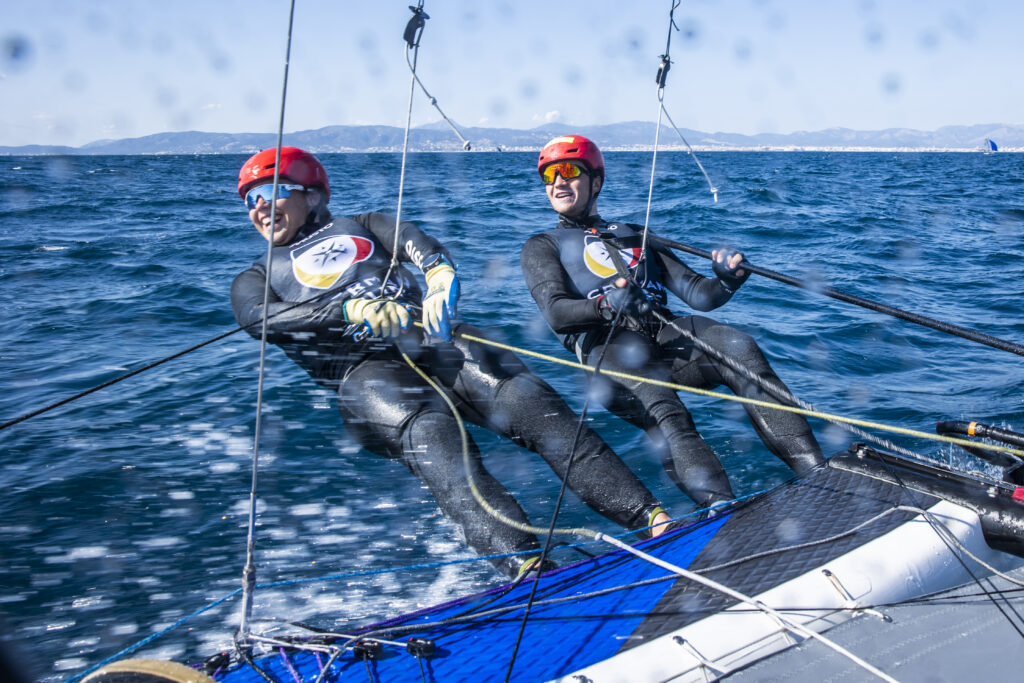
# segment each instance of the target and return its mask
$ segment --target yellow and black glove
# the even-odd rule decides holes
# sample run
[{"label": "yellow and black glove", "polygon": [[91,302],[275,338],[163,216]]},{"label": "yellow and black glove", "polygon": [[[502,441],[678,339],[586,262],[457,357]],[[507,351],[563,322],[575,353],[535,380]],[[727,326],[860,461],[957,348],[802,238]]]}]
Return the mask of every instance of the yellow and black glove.
[{"label": "yellow and black glove", "polygon": [[399,336],[402,331],[408,328],[411,322],[411,315],[405,306],[399,302],[387,299],[368,299],[356,298],[345,301],[344,306],[344,311],[346,322],[353,323],[363,323],[372,336],[384,338]]}]

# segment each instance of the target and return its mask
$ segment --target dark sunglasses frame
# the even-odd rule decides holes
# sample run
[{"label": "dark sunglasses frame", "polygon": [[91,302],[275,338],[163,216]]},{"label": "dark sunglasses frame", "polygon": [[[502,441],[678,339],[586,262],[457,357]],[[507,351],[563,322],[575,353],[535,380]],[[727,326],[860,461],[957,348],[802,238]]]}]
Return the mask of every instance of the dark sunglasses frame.
[{"label": "dark sunglasses frame", "polygon": [[[570,180],[585,175],[590,176],[589,170],[584,165],[570,161],[560,161],[552,163],[545,167],[541,173],[542,179],[545,185],[549,185],[554,184],[556,177],[556,173],[566,180]],[[571,166],[578,170],[578,174],[567,177],[559,171],[559,168],[564,168],[565,164]],[[550,173],[550,181],[549,178],[549,171]]]}]

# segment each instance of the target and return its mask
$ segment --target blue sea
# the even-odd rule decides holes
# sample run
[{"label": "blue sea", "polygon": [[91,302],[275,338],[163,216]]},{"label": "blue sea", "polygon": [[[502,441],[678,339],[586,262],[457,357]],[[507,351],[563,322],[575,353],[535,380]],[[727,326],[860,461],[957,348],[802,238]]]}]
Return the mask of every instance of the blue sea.
[{"label": "blue sea", "polygon": [[[0,431],[0,641],[33,679],[60,682],[184,619],[134,655],[191,662],[229,646],[240,608],[237,596],[191,616],[238,589],[244,561],[260,345],[239,332],[78,400]],[[235,327],[227,296],[232,279],[265,250],[234,188],[242,156],[0,157],[0,422],[4,422],[206,341]],[[756,265],[1019,343],[1024,342],[1024,155],[947,153],[706,153],[701,158],[721,193],[717,204],[688,154],[660,153],[649,224],[658,234],[705,249],[736,246]],[[345,431],[332,398],[273,347],[268,355],[258,491],[257,581],[255,619],[303,621],[342,629],[495,585],[502,577],[474,557],[405,467],[362,451]],[[793,393],[824,411],[929,432],[939,419],[970,419],[1024,430],[1024,358],[754,276],[730,303],[710,315],[752,333]],[[409,157],[403,215],[443,241],[457,258],[463,289],[459,315],[514,345],[567,359],[537,313],[520,277],[519,250],[526,237],[555,225],[530,153],[418,154]],[[737,403],[684,395],[702,433],[721,458],[739,495],[759,491],[785,480],[789,471],[759,443]],[[396,210],[400,155],[328,154],[322,157],[331,179],[334,214]],[[512,490],[536,523],[546,526],[560,485],[540,458],[488,433],[474,430],[488,467]],[[642,434],[598,408],[591,409],[590,422],[678,516],[693,506],[668,480]],[[651,153],[608,153],[608,180],[599,204],[605,218],[644,223]],[[579,411],[587,394],[581,372],[531,358],[531,365]],[[977,466],[974,461],[944,444],[913,437],[881,434],[927,457]],[[570,495],[563,510],[563,523],[620,531]],[[816,419],[811,422],[826,452],[836,452],[858,437]],[[711,274],[706,260],[682,256],[698,273]]]}]

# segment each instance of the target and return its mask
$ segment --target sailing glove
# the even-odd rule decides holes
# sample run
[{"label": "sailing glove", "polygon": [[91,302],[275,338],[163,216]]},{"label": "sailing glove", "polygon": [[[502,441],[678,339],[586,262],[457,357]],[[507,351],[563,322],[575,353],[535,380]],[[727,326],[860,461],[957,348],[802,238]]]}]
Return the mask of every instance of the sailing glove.
[{"label": "sailing glove", "polygon": [[372,336],[381,338],[396,337],[405,329],[409,327],[411,319],[409,312],[404,305],[396,301],[385,299],[368,299],[356,298],[347,300],[344,305],[344,311],[346,322],[353,323],[363,323]]},{"label": "sailing glove", "polygon": [[446,341],[451,341],[452,335],[451,321],[455,318],[457,303],[460,293],[460,284],[453,267],[445,262],[433,267],[425,273],[425,277],[428,289],[422,301],[422,323],[428,334],[440,337]]},{"label": "sailing glove", "polygon": [[741,252],[731,249],[719,249],[716,253],[721,260],[721,262],[717,259],[712,259],[712,266],[714,274],[717,276],[722,285],[730,294],[736,292],[740,287],[750,276],[750,271],[745,271],[742,267],[742,259],[736,268],[730,268],[728,264],[731,259]]},{"label": "sailing glove", "polygon": [[642,316],[650,311],[651,305],[643,289],[632,283],[628,282],[623,278],[619,278],[615,283],[615,287],[609,290],[598,299],[598,307],[603,319],[612,320],[619,313],[626,317],[635,318]]}]

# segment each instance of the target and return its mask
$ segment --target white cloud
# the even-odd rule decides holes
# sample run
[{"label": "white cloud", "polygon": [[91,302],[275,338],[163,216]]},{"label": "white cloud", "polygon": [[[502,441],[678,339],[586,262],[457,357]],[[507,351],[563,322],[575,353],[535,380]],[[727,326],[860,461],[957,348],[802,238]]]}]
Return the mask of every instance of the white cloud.
[{"label": "white cloud", "polygon": [[560,112],[556,110],[550,111],[542,115],[536,113],[532,118],[533,121],[543,121],[546,123],[556,122],[561,120],[562,116]]}]

